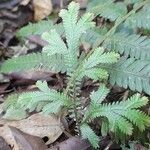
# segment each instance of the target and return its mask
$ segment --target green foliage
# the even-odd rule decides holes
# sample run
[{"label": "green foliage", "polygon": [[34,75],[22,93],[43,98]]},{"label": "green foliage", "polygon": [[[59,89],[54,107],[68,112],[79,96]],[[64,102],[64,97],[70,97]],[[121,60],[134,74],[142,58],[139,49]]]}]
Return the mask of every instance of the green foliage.
[{"label": "green foliage", "polygon": [[98,142],[99,144],[99,138],[90,127],[88,124],[83,124],[83,126],[82,124],[80,128],[81,130],[81,134],[83,138],[88,139],[94,148],[98,148],[99,146]]},{"label": "green foliage", "polygon": [[65,72],[66,70],[66,68],[63,56],[59,54],[50,56],[50,57],[43,53],[34,53],[30,54],[18,57],[15,57],[11,59],[6,60],[1,67],[0,71],[3,73],[8,73],[21,71],[32,70],[43,70],[55,72]]},{"label": "green foliage", "polygon": [[88,4],[87,11],[90,12],[91,12],[95,14],[95,15],[99,15],[103,17],[112,20],[110,21],[114,21],[119,17],[123,16],[127,13],[127,9],[125,4],[120,2],[118,3],[113,3],[113,1],[111,0],[93,0]]},{"label": "green foliage", "polygon": [[137,60],[133,58],[125,59],[126,58],[121,58],[116,64],[110,65],[105,65],[102,67],[101,65],[100,67],[107,70],[110,74],[110,82],[112,85],[117,84],[117,85],[122,87],[127,88],[129,87],[131,90],[140,92],[144,91],[146,93],[150,95],[150,73],[149,75],[150,69],[150,61],[148,60]]},{"label": "green foliage", "polygon": [[93,14],[89,13],[87,13],[84,15],[78,20],[79,6],[78,4],[74,5],[74,3],[72,3],[68,6],[68,10],[61,10],[59,16],[62,17],[63,21],[63,26],[64,26],[67,43],[68,51],[66,56],[65,54],[65,58],[67,66],[67,71],[70,72],[74,69],[75,69],[78,63],[77,59],[78,55],[78,50],[80,43],[81,42],[79,42],[82,35],[86,30],[91,28],[94,27],[95,23],[93,22],[92,21],[94,17]]},{"label": "green foliage", "polygon": [[50,56],[56,54],[63,54],[63,55],[67,54],[68,51],[66,46],[65,44],[58,33],[54,30],[52,30],[48,33],[49,32],[45,32],[42,36],[43,39],[48,42],[48,46],[47,44],[43,49],[43,51],[47,53],[49,57]]},{"label": "green foliage", "polygon": [[[137,109],[147,104],[148,103],[148,99],[145,97],[140,97],[139,93],[135,95],[128,99],[129,100],[119,102],[115,102],[111,104],[102,104],[109,91],[104,85],[101,85],[97,91],[91,93],[90,98],[91,98],[91,102],[85,113],[84,120],[83,118],[83,123],[86,122],[92,122],[90,121],[98,117],[106,117],[108,120],[109,121],[102,119],[102,128],[101,130],[104,135],[106,135],[108,131],[115,132],[119,130],[124,134],[131,135],[133,131],[133,125],[135,125],[142,131],[144,130],[146,126],[150,126],[150,116],[149,118],[146,114],[139,110]],[[89,134],[86,134],[86,131],[84,131],[84,136],[90,140],[92,140],[93,139],[89,139]],[[81,129],[81,131],[83,130],[87,130],[85,129]],[[95,141],[96,140],[92,141],[91,142],[91,143]],[[94,145],[96,145],[95,142]],[[87,131],[88,133],[88,128]],[[98,145],[98,140],[97,143]]]},{"label": "green foliage", "polygon": [[[135,95],[128,99],[128,100],[114,103],[110,104],[102,104],[102,102],[105,98],[108,92],[108,90],[106,87],[102,86],[95,92],[92,92],[91,97],[90,95],[91,101],[91,103],[85,113],[84,122],[88,120],[89,122],[95,118],[100,117],[106,117],[108,120],[108,124],[106,120],[102,120],[105,121],[102,123],[106,125],[104,126],[103,124],[103,128],[102,131],[105,132],[111,131],[114,132],[120,130],[120,132],[125,133],[123,134],[132,135],[133,125],[135,125],[142,131],[144,130],[146,126],[150,126],[150,116],[149,118],[146,114],[139,110],[137,109],[147,104],[148,103],[148,99],[145,97],[140,97],[139,93]],[[104,128],[105,126],[105,130]]]},{"label": "green foliage", "polygon": [[96,40],[101,38],[108,32],[108,28],[106,27],[101,28],[95,27],[89,30],[86,30],[88,31],[84,34],[83,35],[81,39],[81,42],[84,43],[88,44],[93,47]]},{"label": "green foliage", "polygon": [[100,68],[96,68],[97,65],[100,64],[108,64],[115,63],[119,57],[119,55],[113,52],[111,52],[105,53],[103,48],[100,47],[96,49],[95,50],[90,56],[90,57],[83,62],[83,68],[80,73],[81,75],[83,71],[83,75],[87,76],[88,77],[89,77],[94,80],[105,79],[109,76],[108,75],[106,71],[106,70]]},{"label": "green foliage", "polygon": [[[39,89],[36,91],[23,93],[16,95],[12,95],[2,104],[4,109],[6,112],[4,118],[14,119],[15,117],[18,119],[26,117],[30,111],[41,111],[44,115],[62,113],[69,111],[76,121],[79,132],[83,138],[88,139],[94,148],[98,148],[99,144],[99,138],[92,129],[89,124],[96,118],[100,118],[102,136],[105,136],[111,132],[121,136],[126,135],[132,135],[134,126],[138,127],[142,131],[148,126],[150,126],[150,117],[140,110],[140,108],[148,103],[148,99],[137,94],[123,101],[118,101],[111,103],[106,103],[105,100],[109,92],[105,85],[100,83],[97,91],[92,91],[89,97],[90,102],[87,106],[83,106],[81,99],[81,83],[86,76],[97,82],[102,79],[106,81],[110,73],[110,83],[115,84],[141,92],[143,91],[150,95],[149,90],[150,92],[150,65],[148,52],[150,47],[149,40],[147,37],[139,36],[136,34],[131,34],[131,35],[119,32],[120,33],[115,32],[117,27],[134,14],[132,14],[126,16],[127,10],[123,2],[117,3],[109,0],[105,1],[103,0],[97,1],[96,0],[89,2],[88,11],[109,19],[112,21],[116,21],[114,27],[107,32],[107,30],[102,30],[96,35],[95,23],[93,22],[94,16],[92,13],[85,13],[82,17],[78,18],[79,8],[79,4],[72,2],[69,4],[68,9],[61,10],[59,15],[62,19],[64,31],[63,39],[61,33],[58,32],[54,25],[47,26],[47,21],[42,29],[42,23],[29,25],[20,31],[20,36],[25,37],[29,36],[31,34],[42,34],[41,38],[49,43],[43,47],[43,53],[31,54],[10,59],[4,62],[1,68],[1,73],[9,73],[15,71],[24,71],[42,69],[49,70],[55,72],[65,72],[67,75],[67,87],[58,91],[48,87],[47,81],[37,81],[36,86]],[[93,39],[98,39],[99,37],[101,47],[94,48],[86,55],[84,51],[80,56],[80,42],[86,40],[85,35],[89,35],[93,31],[94,38],[90,37],[92,46],[94,45]],[[121,59],[118,63],[119,55],[115,51],[132,58]],[[143,3],[135,9],[135,12],[140,13],[142,6],[146,3]],[[27,34],[26,30],[33,31]],[[135,1],[130,2],[134,3]]]},{"label": "green foliage", "polygon": [[5,101],[2,105],[4,111],[6,111],[4,116],[2,117],[4,118],[12,120],[18,120],[28,117],[28,116],[27,112],[23,109],[22,109],[16,105],[18,97],[18,95],[16,94],[12,95],[10,95],[7,97],[7,101]]},{"label": "green foliage", "polygon": [[144,36],[142,36],[134,34],[129,35],[125,33],[116,33],[105,41],[106,47],[109,49],[114,50],[120,53],[121,54],[123,54],[127,56],[133,57],[137,59],[149,59],[150,57],[150,39],[148,37]]},{"label": "green foliage", "polygon": [[31,35],[40,35],[44,33],[42,32],[50,31],[52,29],[56,29],[58,33],[62,34],[63,33],[63,29],[61,24],[57,25],[54,25],[52,21],[50,20],[41,20],[43,21],[39,21],[38,23],[30,23],[22,28],[17,32],[17,37],[21,38],[24,39],[22,38],[27,38]]},{"label": "green foliage", "polygon": [[133,28],[138,28],[136,27],[140,28],[149,29],[150,27],[150,4],[145,6],[144,5],[143,9],[136,13],[132,15],[125,21],[125,25],[126,25]]}]

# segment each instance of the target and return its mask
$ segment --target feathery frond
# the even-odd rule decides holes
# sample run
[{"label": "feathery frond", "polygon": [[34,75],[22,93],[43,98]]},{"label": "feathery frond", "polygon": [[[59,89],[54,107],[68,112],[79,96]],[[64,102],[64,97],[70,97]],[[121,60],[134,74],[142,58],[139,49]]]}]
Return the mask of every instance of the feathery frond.
[{"label": "feathery frond", "polygon": [[96,104],[101,104],[102,102],[105,98],[109,92],[109,88],[108,90],[104,84],[103,84],[101,85],[100,85],[99,89],[97,91],[93,91],[90,96],[91,102],[91,103]]},{"label": "feathery frond", "polygon": [[27,117],[28,117],[28,116],[27,112],[23,109],[20,109],[22,108],[16,106],[17,101],[18,99],[18,95],[16,94],[12,94],[8,96],[6,101],[4,101],[4,104],[3,102],[2,107],[5,112],[4,116],[2,117],[10,120],[18,120],[23,119]]},{"label": "feathery frond", "polygon": [[44,46],[43,51],[44,53],[45,51],[48,55],[49,56],[56,54],[62,54],[67,55],[67,51],[68,51],[66,46],[65,44],[58,33],[57,34],[56,30],[51,30],[50,32],[46,32],[42,34],[42,39],[48,42],[48,45]]},{"label": "feathery frond", "polygon": [[90,12],[91,12],[95,14],[95,15],[99,15],[103,17],[112,20],[110,21],[114,21],[119,17],[123,16],[127,13],[127,9],[125,4],[120,2],[118,3],[113,3],[113,1],[111,0],[93,0],[88,4],[87,11]]},{"label": "feathery frond", "polygon": [[31,53],[33,54],[23,55],[25,56],[16,57],[6,60],[2,65],[0,69],[0,72],[4,73],[8,73],[21,71],[34,70],[43,70],[55,72],[65,72],[67,68],[66,67],[63,56],[59,54],[51,56],[47,56],[46,54],[42,53]]},{"label": "feathery frond", "polygon": [[150,27],[150,4],[146,5],[138,12],[132,15],[128,18],[127,19],[125,22],[125,25],[130,27],[131,28],[138,28],[136,27],[140,28],[149,29]]},{"label": "feathery frond", "polygon": [[86,70],[84,73],[84,75],[94,80],[95,81],[106,79],[108,78],[108,72],[106,70],[99,68],[93,68]]},{"label": "feathery frond", "polygon": [[94,27],[95,23],[91,21],[94,19],[92,18],[94,18],[92,14],[88,13],[87,13],[84,15],[78,20],[79,6],[80,5],[74,2],[71,2],[68,7],[68,10],[61,10],[60,14],[59,15],[63,20],[63,26],[64,26],[67,43],[68,48],[68,52],[66,56],[65,57],[67,64],[69,70],[72,71],[72,69],[76,69],[75,68],[78,63],[77,59],[78,55],[79,41],[81,37],[82,34],[88,29]]},{"label": "feathery frond", "polygon": [[108,28],[106,27],[102,27],[100,28],[96,27],[94,28],[93,28],[89,30],[87,30],[87,32],[82,35],[81,42],[84,43],[84,42],[88,44],[93,47],[95,42],[95,40],[96,42],[98,38],[99,40],[102,39],[103,36],[108,32]]},{"label": "feathery frond", "polygon": [[118,62],[112,65],[104,65],[103,68],[101,64],[100,67],[100,68],[107,70],[110,75],[110,82],[112,85],[116,84],[121,87],[128,88],[128,86],[131,90],[140,92],[144,91],[146,93],[150,95],[150,61],[148,60],[137,60],[133,58],[125,59],[126,58],[121,58]]},{"label": "feathery frond", "polygon": [[121,54],[123,54],[127,56],[133,57],[137,59],[144,59],[148,58],[149,60],[150,56],[150,39],[148,37],[144,36],[142,36],[134,34],[129,35],[125,33],[116,33],[106,40],[104,44],[105,44],[107,48],[108,46],[108,49],[114,50],[120,53]]},{"label": "feathery frond", "polygon": [[56,91],[52,89],[49,89],[46,82],[44,82],[38,81],[37,83],[37,87],[42,91],[31,92],[23,93],[19,95],[17,103],[20,107],[26,110],[28,109],[33,111],[34,110],[36,109],[39,103],[44,102],[50,102],[48,103],[44,106],[43,107],[43,111],[46,112],[47,112],[48,106],[51,107],[51,102],[54,106],[54,104],[58,104],[59,102],[60,106],[67,106],[67,107],[71,105],[72,103],[72,101],[66,96],[62,93]]},{"label": "feathery frond", "polygon": [[40,21],[36,23],[30,23],[27,25],[23,27],[18,31],[16,35],[18,36],[16,37],[23,38],[27,38],[31,35],[43,35],[41,34],[47,31],[51,31],[49,30],[54,29],[60,34],[63,34],[63,29],[62,24],[54,25],[52,21],[50,20],[43,20],[41,21]]},{"label": "feathery frond", "polygon": [[81,134],[84,139],[88,139],[94,148],[98,148],[99,146],[99,138],[90,127],[88,124],[84,124],[80,126]]},{"label": "feathery frond", "polygon": [[87,69],[92,68],[96,66],[101,63],[103,64],[108,63],[115,63],[119,57],[119,55],[117,53],[113,52],[104,53],[104,49],[101,47],[100,47],[96,49],[95,50],[87,60],[85,60],[84,64],[84,68]]},{"label": "feathery frond", "polygon": [[95,81],[103,79],[107,79],[108,75],[107,71],[105,69],[97,68],[97,65],[100,64],[108,64],[116,62],[119,57],[119,55],[117,53],[113,52],[108,52],[106,53],[102,47],[98,47],[100,48],[95,49],[95,51],[91,54],[89,58],[88,58],[83,61],[82,68],[79,73],[79,77],[77,78],[81,78],[85,76],[86,76],[94,80]]},{"label": "feathery frond", "polygon": [[[128,99],[129,100],[114,103],[110,104],[96,104],[92,103],[87,111],[87,114],[89,114],[85,117],[90,117],[88,118],[93,119],[97,117],[105,117],[108,119],[109,123],[109,129],[114,132],[119,129],[122,133],[130,135],[132,134],[133,126],[132,124],[136,125],[139,129],[143,131],[144,130],[146,126],[150,126],[150,117],[145,114],[137,109],[147,104],[148,103],[148,99],[145,97],[141,97],[139,96],[141,95],[137,94]],[[131,115],[130,113],[131,111]]]}]

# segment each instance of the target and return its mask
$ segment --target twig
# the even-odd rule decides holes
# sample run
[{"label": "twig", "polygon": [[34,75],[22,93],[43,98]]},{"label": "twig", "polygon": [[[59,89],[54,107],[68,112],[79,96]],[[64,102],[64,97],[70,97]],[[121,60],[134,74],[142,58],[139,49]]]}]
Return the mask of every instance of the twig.
[{"label": "twig", "polygon": [[113,143],[113,141],[110,141],[108,145],[106,146],[104,150],[109,150],[109,149]]}]

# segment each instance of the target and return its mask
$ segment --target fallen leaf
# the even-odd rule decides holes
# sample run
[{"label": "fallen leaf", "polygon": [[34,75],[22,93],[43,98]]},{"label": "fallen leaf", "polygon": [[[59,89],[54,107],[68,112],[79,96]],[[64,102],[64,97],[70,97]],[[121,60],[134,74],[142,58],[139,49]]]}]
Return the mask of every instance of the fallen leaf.
[{"label": "fallen leaf", "polygon": [[0,150],[11,150],[9,146],[4,139],[5,138],[0,137]]},{"label": "fallen leaf", "polygon": [[47,148],[47,147],[42,139],[36,136],[33,136],[25,133],[18,129],[14,127],[10,127],[12,126],[9,127],[12,133],[12,134],[14,137],[16,141],[19,146],[20,149],[23,150],[46,150]]},{"label": "fallen leaf", "polygon": [[48,149],[49,150],[89,150],[91,147],[90,143],[86,140],[84,139],[82,139],[78,137],[74,137],[67,139],[67,140],[60,143],[53,147]]},{"label": "fallen leaf", "polygon": [[52,10],[52,4],[51,0],[33,0],[34,14],[34,20],[37,21],[44,19],[46,17],[51,14]]},{"label": "fallen leaf", "polygon": [[0,122],[0,130],[1,136],[5,139],[7,143],[13,147],[14,147],[14,150],[19,150],[14,138],[12,135],[11,131],[9,127],[10,126],[15,127],[19,129],[23,132],[27,134],[34,135],[32,136],[37,136],[42,138],[44,137],[48,137],[48,141],[47,144],[49,144],[55,141],[62,133],[62,128],[63,128],[61,123],[60,120],[55,117],[50,115],[46,116],[41,115],[43,114],[38,113],[36,114],[35,114],[26,119],[21,120],[17,121],[10,121],[5,119],[1,119]]}]

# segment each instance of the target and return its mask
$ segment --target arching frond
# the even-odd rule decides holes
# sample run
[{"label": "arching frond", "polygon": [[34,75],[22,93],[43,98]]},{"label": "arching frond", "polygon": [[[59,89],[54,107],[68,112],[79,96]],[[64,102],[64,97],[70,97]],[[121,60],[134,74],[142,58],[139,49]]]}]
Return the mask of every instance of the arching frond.
[{"label": "arching frond", "polygon": [[44,53],[45,51],[48,55],[49,56],[56,54],[62,54],[66,55],[68,50],[65,44],[58,33],[57,34],[56,30],[51,30],[51,31],[43,33],[42,35],[42,39],[43,39],[48,42],[48,45],[44,46],[43,51]]},{"label": "arching frond", "polygon": [[80,126],[81,134],[84,139],[88,139],[94,148],[98,148],[99,146],[99,138],[90,127],[88,124],[84,124]]},{"label": "arching frond", "polygon": [[85,60],[84,65],[83,65],[85,69],[94,68],[92,67],[98,66],[96,65],[103,63],[101,64],[109,63],[107,64],[111,63],[115,63],[119,57],[119,55],[117,53],[113,52],[111,52],[105,53],[103,48],[101,47],[100,47],[96,49],[95,50],[87,60]]},{"label": "arching frond", "polygon": [[54,25],[52,21],[50,20],[42,20],[36,23],[30,23],[27,25],[23,27],[18,31],[16,35],[18,36],[16,37],[23,38],[27,38],[31,35],[41,35],[45,32],[52,30],[50,29],[55,29],[59,34],[63,34],[64,30],[63,32],[63,28],[62,24]]},{"label": "arching frond", "polygon": [[85,117],[90,117],[88,118],[93,119],[97,117],[105,117],[108,119],[109,123],[109,130],[115,132],[115,130],[119,130],[125,134],[131,135],[132,134],[133,126],[132,124],[136,125],[139,129],[143,131],[144,130],[146,126],[150,126],[150,117],[148,116],[144,113],[137,109],[147,104],[148,103],[148,99],[145,97],[141,97],[139,96],[141,95],[137,94],[128,99],[128,100],[114,103],[110,104],[98,104],[92,103],[87,111],[87,114],[89,114]]},{"label": "arching frond", "polygon": [[136,13],[132,15],[125,21],[125,25],[129,26],[131,29],[131,27],[134,28],[138,28],[136,27],[140,28],[149,29],[150,27],[150,4],[146,5],[145,5],[143,9]]},{"label": "arching frond", "polygon": [[137,60],[133,58],[128,58],[130,59],[121,58],[120,61],[115,64],[111,65],[106,65],[102,67],[102,65],[99,67],[107,70],[110,75],[110,80],[109,80],[112,85],[116,84],[121,87],[128,88],[128,86],[131,90],[140,92],[144,91],[146,93],[150,95],[150,61],[148,60]]},{"label": "arching frond", "polygon": [[91,12],[95,14],[95,15],[99,15],[105,18],[109,19],[113,21],[117,19],[119,17],[123,16],[127,13],[127,9],[125,4],[120,2],[121,3],[113,3],[113,1],[111,0],[93,0],[88,4],[87,11],[90,12]]},{"label": "arching frond", "polygon": [[0,69],[0,72],[4,73],[8,73],[21,71],[34,70],[42,70],[56,72],[65,72],[67,68],[66,67],[63,56],[59,54],[51,56],[47,56],[46,54],[40,53],[31,53],[33,54],[24,55],[19,57],[15,57],[7,60],[3,63]]},{"label": "arching frond", "polygon": [[94,19],[92,18],[94,18],[92,14],[88,13],[87,13],[80,18],[78,22],[79,4],[75,3],[76,2],[71,2],[68,7],[68,10],[61,10],[59,15],[63,20],[63,24],[65,31],[66,38],[67,40],[68,52],[66,56],[65,57],[68,68],[68,71],[74,69],[78,63],[77,64],[78,51],[79,45],[79,41],[81,37],[82,34],[88,29],[92,27],[94,27],[95,23],[91,21]]},{"label": "arching frond", "polygon": [[121,54],[127,55],[128,56],[133,57],[137,59],[149,59],[150,57],[150,39],[148,37],[144,36],[142,36],[134,34],[129,35],[125,33],[117,33],[113,35],[105,41],[106,48],[107,46],[108,48],[109,49],[114,50],[120,53]]}]

